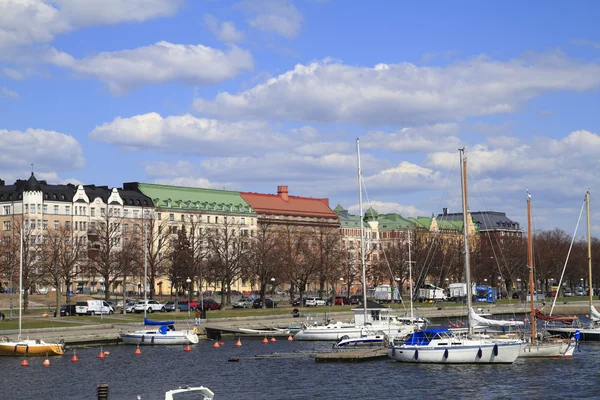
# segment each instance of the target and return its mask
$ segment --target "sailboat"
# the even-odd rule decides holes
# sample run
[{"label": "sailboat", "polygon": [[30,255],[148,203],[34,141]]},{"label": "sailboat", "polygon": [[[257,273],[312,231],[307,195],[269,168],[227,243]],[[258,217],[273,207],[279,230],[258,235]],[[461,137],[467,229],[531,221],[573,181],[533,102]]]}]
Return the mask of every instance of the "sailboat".
[{"label": "sailboat", "polygon": [[527,195],[527,218],[528,230],[527,234],[528,250],[529,287],[531,330],[531,336],[530,341],[525,347],[520,357],[551,358],[572,358],[575,347],[571,342],[559,339],[551,341],[543,340],[543,335],[538,336],[536,333],[536,311],[534,302],[535,298],[535,292],[533,264],[533,248],[532,235],[531,212],[531,197],[528,190]]},{"label": "sailboat", "polygon": [[581,341],[600,341],[600,312],[593,306],[592,273],[591,244],[590,201],[590,194],[588,190],[585,199],[586,203],[587,221],[587,239],[588,247],[587,251],[588,265],[588,280],[590,288],[589,293],[589,316],[592,322],[587,326],[561,327],[554,327],[546,329],[552,334],[557,334],[567,338],[575,337],[576,333]]},{"label": "sailboat", "polygon": [[23,275],[23,226],[21,226],[20,247],[20,266],[19,289],[19,333],[16,341],[12,341],[7,339],[0,341],[0,354],[5,355],[14,355],[18,356],[25,355],[38,355],[42,356],[47,355],[60,355],[64,354],[64,342],[56,343],[46,343],[45,341],[37,339],[21,339],[22,333],[22,299],[23,289],[22,285]]},{"label": "sailboat", "polygon": [[[146,318],[147,310],[145,306],[144,311],[144,329],[131,332],[124,332],[120,333],[120,338],[124,344],[142,345],[185,345],[196,344],[200,341],[195,328],[192,330],[175,330],[174,321],[152,321]],[[147,278],[147,244],[145,239],[144,246],[144,303],[147,303],[146,276]],[[145,327],[150,325],[150,329]]]},{"label": "sailboat", "polygon": [[[399,337],[404,338],[415,330],[423,327],[426,321],[422,319],[408,318],[391,315],[389,308],[382,307],[375,303],[367,301],[364,228],[363,219],[362,188],[362,172],[361,168],[359,139],[356,138],[360,220],[360,234],[363,302],[362,308],[352,309],[355,313],[354,322],[350,323],[337,322],[324,325],[309,325],[303,324],[302,328],[294,335],[294,340],[342,340],[338,344],[346,345],[342,341],[350,339],[361,339],[365,343],[370,343],[374,340],[384,341],[384,336],[389,340]],[[359,341],[352,341],[352,345],[357,345]]]},{"label": "sailboat", "polygon": [[[523,344],[520,340],[495,340],[487,338],[481,335],[475,336],[470,318],[468,318],[468,334],[463,336],[456,334],[445,328],[429,329],[414,332],[404,341],[394,340],[388,347],[388,357],[401,362],[441,364],[510,364],[514,362],[521,352]],[[464,161],[464,149],[459,149],[460,157],[462,195],[463,227],[464,264],[467,289],[467,309],[472,310],[472,289],[470,271],[467,214],[468,210],[466,192],[466,161]]]}]

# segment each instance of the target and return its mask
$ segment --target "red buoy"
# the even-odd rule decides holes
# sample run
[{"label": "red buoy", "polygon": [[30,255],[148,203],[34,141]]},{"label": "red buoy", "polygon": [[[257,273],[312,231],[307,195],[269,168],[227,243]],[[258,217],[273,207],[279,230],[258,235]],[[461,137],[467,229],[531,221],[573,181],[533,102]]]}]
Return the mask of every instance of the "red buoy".
[{"label": "red buoy", "polygon": [[261,341],[264,343],[268,343],[268,339],[266,337]]},{"label": "red buoy", "polygon": [[50,365],[50,360],[48,359],[46,359],[44,360],[42,365],[46,367],[49,367]]},{"label": "red buoy", "polygon": [[27,360],[25,358],[21,363],[20,365],[24,367],[29,366],[29,364]]},{"label": "red buoy", "polygon": [[220,347],[219,342],[215,342],[213,346],[213,348],[214,348],[216,349]]},{"label": "red buoy", "polygon": [[186,345],[186,348],[185,346],[184,351],[191,351],[191,349],[190,345]]}]

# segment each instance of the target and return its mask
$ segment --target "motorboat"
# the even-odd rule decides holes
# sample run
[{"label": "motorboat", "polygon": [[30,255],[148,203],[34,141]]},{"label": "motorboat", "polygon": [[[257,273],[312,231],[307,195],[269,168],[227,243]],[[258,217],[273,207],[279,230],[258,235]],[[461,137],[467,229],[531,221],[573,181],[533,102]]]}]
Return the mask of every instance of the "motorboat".
[{"label": "motorboat", "polygon": [[59,343],[46,343],[45,341],[38,339],[22,339],[14,341],[8,340],[0,341],[0,354],[5,355],[37,355],[41,356],[60,355],[64,354],[64,342],[60,341]]},{"label": "motorboat", "polygon": [[174,321],[151,321],[145,318],[144,321],[145,326],[151,326],[147,328],[133,332],[121,333],[120,337],[124,344],[143,345],[184,345],[197,344],[199,340],[196,330],[175,330]]},{"label": "motorboat", "polygon": [[[197,392],[202,397],[192,397],[196,399],[206,400],[210,400],[214,399],[214,392],[208,388],[203,386],[198,387],[182,387],[165,392],[165,400],[173,400],[177,398],[173,396],[175,395],[185,393]],[[185,396],[181,398],[191,399],[191,397],[187,395],[183,395]]]}]

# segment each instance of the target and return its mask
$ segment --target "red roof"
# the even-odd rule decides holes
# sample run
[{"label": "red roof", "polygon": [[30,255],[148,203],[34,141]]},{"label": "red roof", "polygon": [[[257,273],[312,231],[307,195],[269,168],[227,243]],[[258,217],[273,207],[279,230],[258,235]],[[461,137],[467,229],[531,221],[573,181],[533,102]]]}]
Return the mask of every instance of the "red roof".
[{"label": "red roof", "polygon": [[339,219],[336,213],[329,207],[327,198],[322,199],[294,196],[288,196],[287,191],[287,187],[285,187],[285,191],[278,194],[265,194],[246,192],[240,192],[241,197],[250,205],[257,214],[268,215],[279,215],[300,216],[324,218],[332,218]]}]

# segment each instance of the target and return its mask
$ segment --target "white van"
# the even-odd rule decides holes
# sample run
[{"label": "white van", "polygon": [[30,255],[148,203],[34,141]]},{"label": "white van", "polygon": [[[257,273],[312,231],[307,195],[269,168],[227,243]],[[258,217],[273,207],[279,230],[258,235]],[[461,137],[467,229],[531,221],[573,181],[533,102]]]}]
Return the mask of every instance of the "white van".
[{"label": "white van", "polygon": [[106,301],[102,300],[84,300],[76,302],[76,311],[77,315],[84,315],[107,314],[113,314],[114,310]]}]

